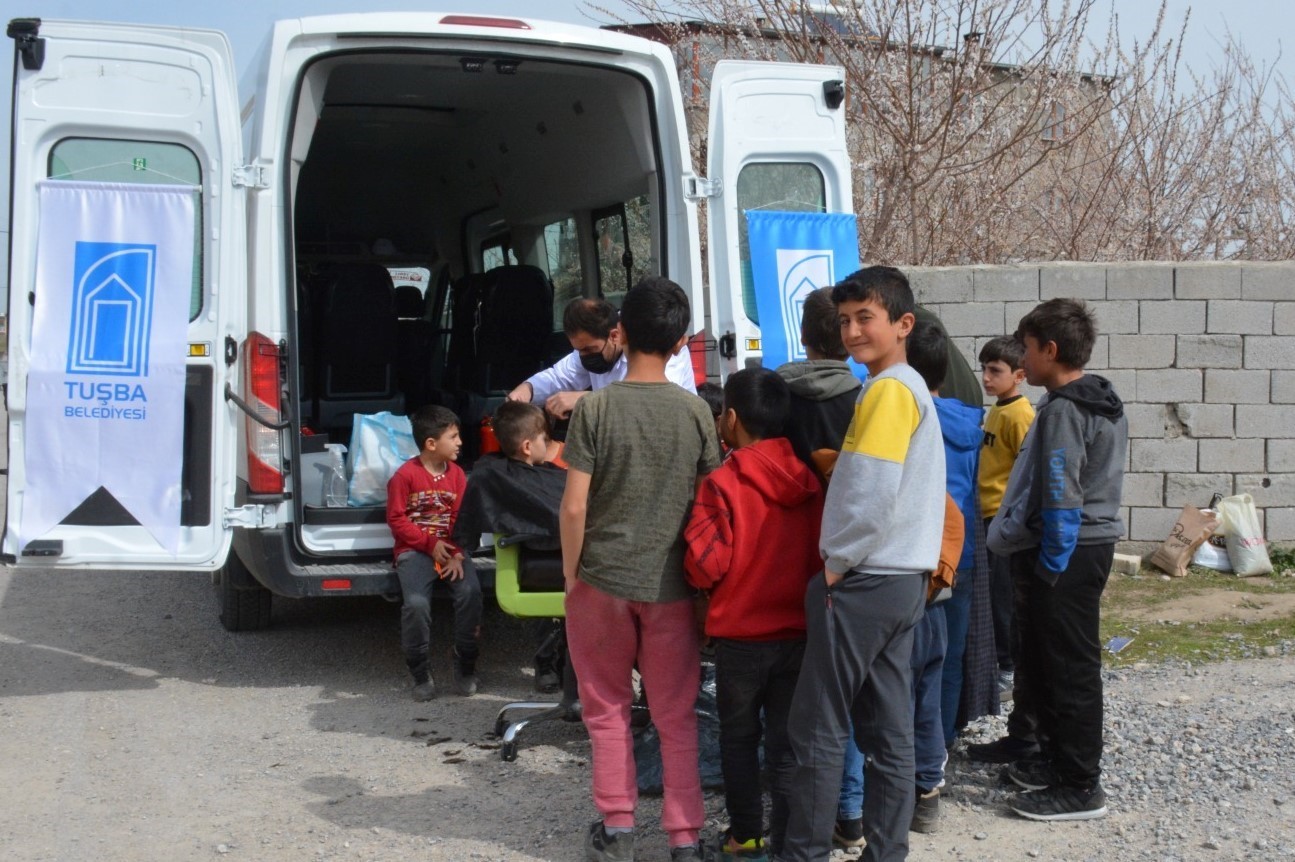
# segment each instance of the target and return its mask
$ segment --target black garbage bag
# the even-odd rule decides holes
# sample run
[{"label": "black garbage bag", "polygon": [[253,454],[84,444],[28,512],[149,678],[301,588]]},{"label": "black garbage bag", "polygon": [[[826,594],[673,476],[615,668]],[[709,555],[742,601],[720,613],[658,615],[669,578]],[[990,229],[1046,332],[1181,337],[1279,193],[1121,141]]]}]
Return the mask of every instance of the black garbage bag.
[{"label": "black garbage bag", "polygon": [[[716,697],[715,668],[712,663],[703,663],[699,691],[695,707],[698,721],[699,751],[699,766],[702,788],[707,789],[723,789],[719,741],[719,722]],[[663,793],[663,767],[661,757],[659,735],[653,723],[649,722],[643,727],[634,731],[634,754],[637,771],[637,781],[640,794],[655,795]]]}]

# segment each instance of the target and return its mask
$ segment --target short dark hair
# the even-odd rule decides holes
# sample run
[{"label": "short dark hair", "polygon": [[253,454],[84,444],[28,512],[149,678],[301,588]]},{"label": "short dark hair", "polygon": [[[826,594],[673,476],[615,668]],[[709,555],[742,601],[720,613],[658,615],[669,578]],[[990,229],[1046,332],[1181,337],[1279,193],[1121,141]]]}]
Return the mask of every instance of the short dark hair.
[{"label": "short dark hair", "polygon": [[929,390],[936,391],[942,386],[947,375],[949,359],[948,338],[935,323],[928,320],[919,320],[914,324],[906,343],[906,362],[921,375]]},{"label": "short dark hair", "polygon": [[448,428],[462,424],[456,414],[447,408],[439,405],[426,405],[414,412],[410,418],[414,437],[418,450],[422,451],[426,444],[426,440],[439,438]]},{"label": "short dark hair", "polygon": [[548,422],[544,411],[537,405],[524,401],[506,401],[495,409],[492,419],[492,427],[503,454],[510,458],[519,456],[523,442],[534,438],[542,432],[548,432]]},{"label": "short dark hair", "polygon": [[1023,353],[1023,346],[1016,338],[1008,336],[998,336],[990,340],[983,345],[979,353],[978,358],[982,366],[995,361],[1000,361],[1004,363],[1013,371],[1020,370]]},{"label": "short dark hair", "polygon": [[625,295],[620,312],[620,318],[628,348],[639,353],[669,356],[678,342],[687,333],[691,318],[688,296],[678,284],[662,276],[647,276],[634,285]]},{"label": "short dark hair", "polygon": [[618,316],[616,308],[605,299],[580,297],[568,302],[563,314],[563,329],[568,338],[582,331],[598,339],[605,339],[617,322]]},{"label": "short dark hair", "polygon": [[1082,299],[1056,298],[1041,303],[1021,318],[1014,337],[1023,344],[1025,336],[1033,336],[1041,346],[1050,341],[1057,344],[1056,362],[1073,369],[1083,369],[1089,360],[1098,333],[1094,311]]},{"label": "short dark hair", "polygon": [[830,359],[844,360],[848,355],[842,341],[840,332],[841,328],[833,297],[834,289],[830,287],[823,287],[815,290],[806,296],[802,308],[801,333],[802,342],[807,349]]},{"label": "short dark hair", "polygon": [[875,265],[858,270],[832,287],[832,300],[838,305],[846,301],[873,301],[885,308],[891,322],[897,321],[905,314],[915,314],[916,304],[908,279],[902,271],[891,266]]},{"label": "short dark hair", "polygon": [[734,411],[748,433],[759,439],[784,436],[790,413],[790,390],[784,379],[773,370],[760,367],[740,369],[729,376],[724,387],[724,407]]},{"label": "short dark hair", "polygon": [[724,389],[719,384],[707,381],[697,386],[697,393],[707,404],[714,418],[718,418],[724,409]]}]

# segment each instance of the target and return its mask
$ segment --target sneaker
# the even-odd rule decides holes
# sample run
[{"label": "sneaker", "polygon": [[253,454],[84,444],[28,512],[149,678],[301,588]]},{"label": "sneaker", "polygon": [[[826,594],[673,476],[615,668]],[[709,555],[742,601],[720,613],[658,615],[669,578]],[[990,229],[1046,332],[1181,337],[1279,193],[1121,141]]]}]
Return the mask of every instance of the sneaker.
[{"label": "sneaker", "polygon": [[1014,785],[1018,788],[1029,791],[1038,791],[1054,786],[1058,782],[1049,762],[1037,759],[1024,759],[1015,763],[1005,766],[1000,775],[1000,782],[1005,785]]},{"label": "sneaker", "polygon": [[585,842],[585,854],[587,862],[634,862],[634,832],[607,834],[603,821],[596,821],[590,826]]},{"label": "sneaker", "polygon": [[535,680],[535,688],[539,693],[551,694],[560,690],[562,686],[561,678],[558,673],[552,670],[545,670],[537,674]]},{"label": "sneaker", "polygon": [[670,853],[671,862],[705,862],[706,857],[700,844],[689,844],[671,848]]},{"label": "sneaker", "polygon": [[988,763],[1012,763],[1039,754],[1039,748],[1036,743],[1024,741],[1010,736],[1006,736],[990,743],[969,744],[966,748],[967,754],[971,760]]},{"label": "sneaker", "polygon": [[1100,785],[1085,789],[1058,785],[1017,795],[1009,804],[1012,811],[1025,818],[1040,821],[1059,821],[1097,819],[1107,815],[1106,795]]},{"label": "sneaker", "polygon": [[832,840],[836,846],[844,849],[857,848],[867,845],[863,833],[862,818],[842,819],[838,818],[835,823]]},{"label": "sneaker", "polygon": [[475,695],[478,689],[478,681],[475,671],[475,659],[461,659],[456,651],[452,651],[452,671],[455,690],[460,696],[469,697]]},{"label": "sneaker", "polygon": [[425,680],[420,682],[416,680],[412,690],[412,696],[415,701],[420,702],[426,702],[435,698],[436,694],[435,682],[429,677]]},{"label": "sneaker", "polygon": [[938,787],[926,792],[922,792],[919,787],[910,825],[910,831],[925,834],[936,832],[940,813],[939,810],[940,792]]},{"label": "sneaker", "polygon": [[716,852],[713,858],[719,862],[730,862],[730,860],[754,860],[754,862],[768,862],[769,856],[765,841],[760,837],[753,838],[743,842],[736,841],[730,830],[725,830],[717,839]]},{"label": "sneaker", "polygon": [[998,678],[999,696],[1000,702],[1009,702],[1013,700],[1014,696],[1014,671],[998,671]]}]

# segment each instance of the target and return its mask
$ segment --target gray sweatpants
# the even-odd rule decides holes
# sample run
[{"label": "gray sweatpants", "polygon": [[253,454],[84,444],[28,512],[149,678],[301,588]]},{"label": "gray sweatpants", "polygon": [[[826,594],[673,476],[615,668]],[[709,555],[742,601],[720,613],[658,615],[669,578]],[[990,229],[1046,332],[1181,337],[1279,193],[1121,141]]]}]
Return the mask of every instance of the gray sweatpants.
[{"label": "gray sweatpants", "polygon": [[844,760],[844,748],[852,720],[858,746],[867,757],[863,819],[866,844],[863,860],[905,860],[914,800],[914,753],[910,663],[913,629],[925,610],[927,574],[879,575],[853,572],[829,591],[821,574],[811,581],[806,595],[807,639],[804,659],[789,719],[789,732],[797,762],[790,797],[790,815],[785,843],[778,856],[787,862],[822,862],[829,858]]}]

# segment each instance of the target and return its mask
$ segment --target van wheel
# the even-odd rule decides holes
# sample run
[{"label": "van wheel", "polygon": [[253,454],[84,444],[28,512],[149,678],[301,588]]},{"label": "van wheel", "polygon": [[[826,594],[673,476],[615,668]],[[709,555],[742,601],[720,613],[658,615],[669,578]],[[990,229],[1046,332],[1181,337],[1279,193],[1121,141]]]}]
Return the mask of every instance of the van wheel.
[{"label": "van wheel", "polygon": [[232,550],[225,565],[215,573],[214,581],[220,607],[219,618],[222,625],[228,631],[249,631],[262,630],[269,626],[271,618],[272,592],[262,586],[236,586],[240,584],[255,583],[252,577]]}]

